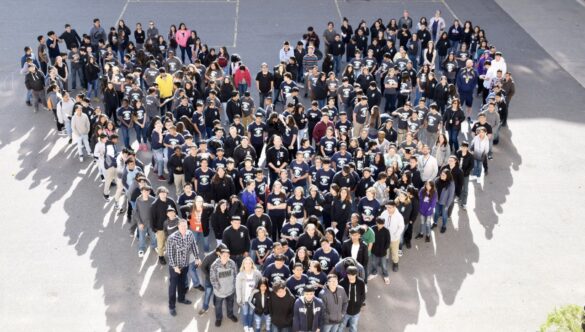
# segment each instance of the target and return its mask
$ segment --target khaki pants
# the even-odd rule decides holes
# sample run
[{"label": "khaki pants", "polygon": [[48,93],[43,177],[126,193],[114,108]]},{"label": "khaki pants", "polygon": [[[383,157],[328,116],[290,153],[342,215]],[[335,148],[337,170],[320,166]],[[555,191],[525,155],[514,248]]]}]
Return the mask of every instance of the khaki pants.
[{"label": "khaki pants", "polygon": [[159,257],[161,257],[165,255],[166,245],[166,235],[164,231],[162,230],[158,230],[160,231],[156,231],[157,247],[157,249]]},{"label": "khaki pants", "polygon": [[105,170],[105,174],[104,175],[105,179],[104,186],[104,190],[103,194],[105,195],[109,195],[110,193],[110,189],[112,181],[115,181],[116,185],[115,201],[117,202],[122,194],[123,186],[121,181],[117,176],[116,168],[114,167],[109,167],[111,168]]},{"label": "khaki pants", "polygon": [[407,129],[398,129],[397,132],[397,144],[398,146],[404,141],[406,137]]},{"label": "khaki pants", "polygon": [[351,136],[356,138],[361,136],[360,135],[360,134],[362,130],[363,130],[365,126],[364,124],[360,124],[356,122],[354,123],[353,124],[353,136]]},{"label": "khaki pants", "polygon": [[185,179],[184,174],[173,174],[175,189],[177,198],[181,193],[182,193],[184,184],[185,184]]},{"label": "khaki pants", "polygon": [[400,240],[395,240],[397,241],[391,241],[390,248],[390,252],[391,258],[393,263],[398,263],[399,261],[399,257],[398,255]]},{"label": "khaki pants", "polygon": [[248,116],[243,116],[242,119],[242,123],[246,131],[247,129],[249,124],[253,121],[253,117],[252,114]]}]

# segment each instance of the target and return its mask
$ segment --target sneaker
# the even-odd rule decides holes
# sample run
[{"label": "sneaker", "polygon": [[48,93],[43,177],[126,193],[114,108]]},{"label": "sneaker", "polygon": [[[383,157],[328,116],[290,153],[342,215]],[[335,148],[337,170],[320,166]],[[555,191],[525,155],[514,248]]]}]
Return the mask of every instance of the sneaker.
[{"label": "sneaker", "polygon": [[205,291],[205,288],[203,286],[199,285],[196,287],[193,288],[203,292]]},{"label": "sneaker", "polygon": [[430,236],[426,236],[425,238],[425,242],[430,242]]},{"label": "sneaker", "polygon": [[32,103],[30,101],[26,101],[26,105],[28,106],[32,106]]},{"label": "sneaker", "polygon": [[403,251],[402,250],[398,250],[398,256],[401,257],[403,256]]},{"label": "sneaker", "polygon": [[103,195],[104,198],[107,203],[108,201],[109,203],[110,199],[109,195]]},{"label": "sneaker", "polygon": [[66,131],[62,130],[63,131],[59,131],[58,134],[60,136],[67,136],[67,135]]},{"label": "sneaker", "polygon": [[164,256],[159,256],[159,262],[161,265],[165,265],[167,264],[166,260]]},{"label": "sneaker", "polygon": [[493,160],[493,156],[492,153],[488,153],[488,158],[489,160]]},{"label": "sneaker", "polygon": [[144,251],[140,250],[138,253],[138,257],[140,258],[144,257]]},{"label": "sneaker", "polygon": [[466,205],[464,204],[460,205],[460,206],[463,211],[467,211]]},{"label": "sneaker", "polygon": [[407,249],[411,249],[411,243],[405,243]]},{"label": "sneaker", "polygon": [[221,320],[217,320],[216,319],[215,324],[216,327],[220,327],[222,323],[222,321]]},{"label": "sneaker", "polygon": [[70,138],[69,137],[68,144],[72,144],[72,138]]},{"label": "sneaker", "polygon": [[421,233],[420,233],[416,235],[415,239],[418,239],[423,238],[423,234]]},{"label": "sneaker", "polygon": [[377,276],[377,274],[372,274],[368,276],[367,280],[369,281],[375,279]]},{"label": "sneaker", "polygon": [[390,278],[388,277],[384,277],[384,281],[386,285],[389,285],[390,283]]},{"label": "sneaker", "polygon": [[203,309],[203,308],[199,310],[198,315],[203,315],[208,312],[208,309]]},{"label": "sneaker", "polygon": [[467,119],[468,122],[471,123],[472,123],[472,121],[471,117],[468,116]]},{"label": "sneaker", "polygon": [[171,316],[175,317],[177,314],[176,309],[169,309],[169,312]]},{"label": "sneaker", "polygon": [[433,223],[431,227],[431,229],[433,229],[437,227],[437,224],[435,223]]},{"label": "sneaker", "polygon": [[238,318],[237,317],[232,315],[233,316],[228,316],[229,319],[235,323],[239,322],[238,321]]},{"label": "sneaker", "polygon": [[80,162],[83,162],[84,160],[83,156],[80,156],[79,159]]},{"label": "sneaker", "polygon": [[182,304],[188,305],[192,304],[192,301],[188,300],[189,299],[185,299],[181,301],[177,301]]},{"label": "sneaker", "polygon": [[162,176],[158,176],[158,180],[161,181],[166,181],[166,178],[165,177],[161,175]]},{"label": "sneaker", "polygon": [[446,227],[442,227],[440,231],[440,233],[445,233],[446,231]]},{"label": "sneaker", "polygon": [[398,263],[393,263],[393,267],[392,268],[393,272],[398,272],[399,268],[398,267]]}]

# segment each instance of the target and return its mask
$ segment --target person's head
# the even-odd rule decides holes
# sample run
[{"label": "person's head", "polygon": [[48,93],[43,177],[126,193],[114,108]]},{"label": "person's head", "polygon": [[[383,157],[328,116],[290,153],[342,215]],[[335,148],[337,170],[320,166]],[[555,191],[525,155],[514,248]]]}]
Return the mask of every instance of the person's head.
[{"label": "person's head", "polygon": [[306,285],[303,290],[303,294],[305,302],[312,302],[314,298],[315,294],[315,288],[311,285]]},{"label": "person's head", "polygon": [[171,206],[170,205],[167,209],[166,213],[169,220],[172,220],[176,218],[177,214],[175,208],[174,208]]},{"label": "person's head", "polygon": [[331,245],[326,236],[322,237],[320,241],[321,247],[327,254],[331,249]]},{"label": "person's head", "polygon": [[350,229],[349,232],[351,240],[354,243],[359,243],[360,239],[361,236],[358,228],[356,227],[354,227]]},{"label": "person's head", "polygon": [[328,288],[332,291],[334,291],[337,289],[338,285],[338,277],[336,274],[332,273],[327,276],[327,284]]},{"label": "person's head", "polygon": [[313,224],[307,224],[305,230],[306,233],[311,237],[313,237],[315,235],[316,231],[316,226]]},{"label": "person's head", "polygon": [[240,271],[244,271],[248,272],[256,270],[256,267],[251,257],[247,256],[249,257],[245,257],[242,261]]},{"label": "person's head", "polygon": [[238,216],[232,216],[231,220],[231,224],[232,228],[236,230],[240,228],[241,224],[241,218]]},{"label": "person's head", "polygon": [[348,281],[351,283],[355,283],[357,279],[358,273],[358,269],[357,267],[352,265],[347,267],[346,270]]},{"label": "person's head", "polygon": [[180,219],[178,225],[178,229],[181,234],[181,235],[185,236],[188,227],[187,222],[185,219]]},{"label": "person's head", "polygon": [[222,248],[219,257],[221,264],[226,265],[230,258],[230,251],[227,247],[223,249]]},{"label": "person's head", "polygon": [[287,292],[287,290],[285,282],[281,280],[280,280],[273,282],[273,290],[277,297],[282,298],[286,296]]},{"label": "person's head", "polygon": [[393,215],[396,210],[396,203],[393,201],[387,201],[385,205],[387,210],[390,215]]},{"label": "person's head", "polygon": [[292,271],[294,275],[298,278],[302,276],[304,268],[303,269],[303,264],[299,262],[298,262],[294,264],[293,267]]},{"label": "person's head", "polygon": [[275,260],[274,263],[276,268],[280,269],[284,266],[285,262],[285,256],[281,254],[279,254],[275,256]]}]

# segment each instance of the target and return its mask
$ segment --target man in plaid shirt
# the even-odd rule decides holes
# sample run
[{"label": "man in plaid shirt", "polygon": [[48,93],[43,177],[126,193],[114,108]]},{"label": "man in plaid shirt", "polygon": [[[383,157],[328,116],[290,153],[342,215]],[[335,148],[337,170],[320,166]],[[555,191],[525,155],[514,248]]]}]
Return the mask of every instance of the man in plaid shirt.
[{"label": "man in plaid shirt", "polygon": [[180,219],[178,226],[178,231],[169,236],[167,241],[166,252],[168,258],[169,272],[169,311],[172,316],[176,316],[176,311],[175,306],[177,299],[177,291],[178,293],[178,302],[187,305],[193,303],[185,298],[186,290],[184,286],[187,278],[190,252],[196,257],[195,262],[196,266],[200,265],[200,261],[196,242],[192,233],[188,228],[186,219]]}]

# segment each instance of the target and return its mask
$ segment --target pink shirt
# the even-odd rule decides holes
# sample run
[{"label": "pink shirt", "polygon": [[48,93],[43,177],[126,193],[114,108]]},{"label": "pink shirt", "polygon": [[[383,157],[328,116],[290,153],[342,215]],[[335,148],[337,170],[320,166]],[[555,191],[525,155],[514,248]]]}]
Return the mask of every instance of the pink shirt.
[{"label": "pink shirt", "polygon": [[187,45],[187,41],[191,34],[191,31],[187,29],[188,30],[178,30],[176,33],[176,38],[175,36],[178,45],[182,47],[186,47]]}]

